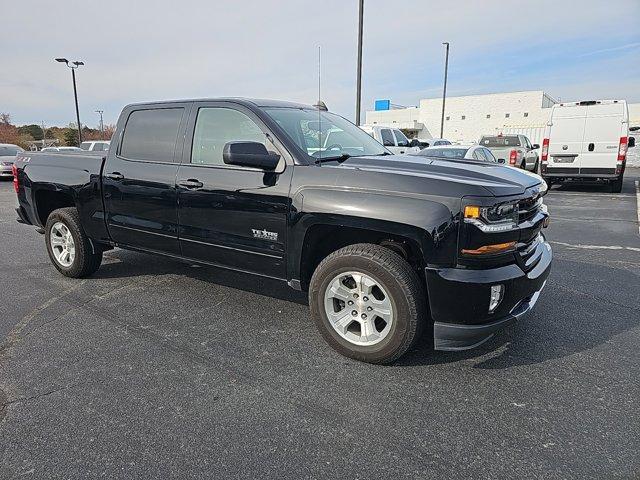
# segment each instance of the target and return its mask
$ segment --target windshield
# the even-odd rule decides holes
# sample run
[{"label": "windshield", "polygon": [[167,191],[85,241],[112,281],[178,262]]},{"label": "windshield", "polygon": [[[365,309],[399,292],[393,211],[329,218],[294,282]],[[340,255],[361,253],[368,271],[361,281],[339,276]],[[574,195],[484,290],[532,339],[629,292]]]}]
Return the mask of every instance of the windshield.
[{"label": "windshield", "polygon": [[0,146],[0,156],[14,156],[18,153],[23,151],[20,147],[14,146],[8,146],[4,145],[6,146]]},{"label": "windshield", "polygon": [[345,119],[333,113],[315,110],[292,108],[266,108],[266,112],[287,134],[302,150],[315,159],[328,158],[338,158],[345,155],[352,156],[367,156],[388,154],[387,150],[367,133]]},{"label": "windshield", "polygon": [[480,145],[487,147],[499,147],[520,146],[520,144],[518,136],[485,136],[480,140]]},{"label": "windshield", "polygon": [[464,159],[465,155],[469,148],[428,148],[420,151],[417,155],[429,157],[434,157],[454,159]]}]

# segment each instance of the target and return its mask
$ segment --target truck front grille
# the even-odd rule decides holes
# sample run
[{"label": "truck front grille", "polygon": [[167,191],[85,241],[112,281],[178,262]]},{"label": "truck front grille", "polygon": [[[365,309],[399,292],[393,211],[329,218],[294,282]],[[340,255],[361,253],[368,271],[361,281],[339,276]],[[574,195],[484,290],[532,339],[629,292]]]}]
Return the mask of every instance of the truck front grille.
[{"label": "truck front grille", "polygon": [[530,220],[535,217],[539,210],[542,204],[542,196],[536,195],[531,197],[523,199],[518,202],[519,215],[518,218],[518,223],[521,223]]}]

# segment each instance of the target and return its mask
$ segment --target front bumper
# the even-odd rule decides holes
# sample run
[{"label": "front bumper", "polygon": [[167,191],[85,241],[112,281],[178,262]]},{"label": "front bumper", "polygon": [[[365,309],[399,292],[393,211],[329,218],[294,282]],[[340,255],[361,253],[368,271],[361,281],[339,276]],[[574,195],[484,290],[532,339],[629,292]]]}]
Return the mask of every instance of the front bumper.
[{"label": "front bumper", "polygon": [[[495,332],[513,323],[523,317],[533,309],[549,275],[552,257],[551,246],[545,241],[541,241],[537,247],[540,251],[538,263],[530,271],[525,272],[516,264],[485,270],[477,270],[454,268],[436,269],[426,268],[429,302],[434,323],[434,349],[439,350],[464,350],[476,347],[490,339]],[[488,312],[491,285],[504,285],[504,294],[501,302],[493,313]]]}]

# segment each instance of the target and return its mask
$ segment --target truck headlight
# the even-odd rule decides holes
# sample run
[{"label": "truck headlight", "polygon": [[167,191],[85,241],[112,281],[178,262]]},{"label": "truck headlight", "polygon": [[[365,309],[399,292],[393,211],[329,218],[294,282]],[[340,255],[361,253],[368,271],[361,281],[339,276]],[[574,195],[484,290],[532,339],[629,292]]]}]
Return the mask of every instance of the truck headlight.
[{"label": "truck headlight", "polygon": [[464,207],[464,221],[474,225],[484,232],[501,232],[511,230],[518,227],[518,207],[517,202],[507,202],[501,204],[489,207],[484,207],[469,205]]}]

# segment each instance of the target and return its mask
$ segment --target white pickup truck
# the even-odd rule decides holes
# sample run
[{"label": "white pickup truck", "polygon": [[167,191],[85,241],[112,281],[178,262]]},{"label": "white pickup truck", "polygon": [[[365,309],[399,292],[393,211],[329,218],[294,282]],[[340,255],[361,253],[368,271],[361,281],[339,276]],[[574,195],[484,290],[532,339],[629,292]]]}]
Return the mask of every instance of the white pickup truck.
[{"label": "white pickup truck", "polygon": [[399,129],[380,126],[361,126],[360,128],[370,135],[394,154],[405,154],[417,152],[421,150],[421,142],[416,139],[409,140]]}]

